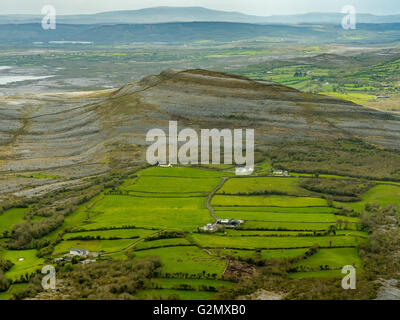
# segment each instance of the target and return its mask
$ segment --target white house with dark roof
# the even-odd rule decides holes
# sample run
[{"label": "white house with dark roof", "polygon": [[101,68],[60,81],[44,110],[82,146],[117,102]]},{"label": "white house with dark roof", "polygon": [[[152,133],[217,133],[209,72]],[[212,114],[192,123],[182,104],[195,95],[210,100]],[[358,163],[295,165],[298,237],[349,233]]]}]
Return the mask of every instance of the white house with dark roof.
[{"label": "white house with dark roof", "polygon": [[72,248],[70,250],[70,255],[77,256],[86,256],[90,253],[89,252],[88,250],[83,248],[84,249],[80,249]]}]

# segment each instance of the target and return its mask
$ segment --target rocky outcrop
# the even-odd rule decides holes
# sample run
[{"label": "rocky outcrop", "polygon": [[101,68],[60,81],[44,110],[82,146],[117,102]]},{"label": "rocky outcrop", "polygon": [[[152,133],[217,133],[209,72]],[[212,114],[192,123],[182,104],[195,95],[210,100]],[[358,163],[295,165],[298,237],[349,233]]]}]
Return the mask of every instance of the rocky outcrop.
[{"label": "rocky outcrop", "polygon": [[366,108],[346,101],[301,92],[275,83],[254,81],[243,77],[202,70],[190,70],[186,71],[168,70],[158,75],[150,76],[114,91],[92,95],[55,94],[27,95],[15,97],[1,97],[0,102],[0,173],[12,175],[23,172],[49,172],[65,178],[80,178],[106,172],[116,163],[133,164],[144,161],[145,137],[148,130],[155,128],[167,129],[169,120],[177,120],[179,126],[191,127],[198,130],[202,128],[255,128],[257,147],[267,148],[269,144],[285,141],[320,141],[342,137],[361,138],[371,143],[389,148],[400,149],[400,117]]}]

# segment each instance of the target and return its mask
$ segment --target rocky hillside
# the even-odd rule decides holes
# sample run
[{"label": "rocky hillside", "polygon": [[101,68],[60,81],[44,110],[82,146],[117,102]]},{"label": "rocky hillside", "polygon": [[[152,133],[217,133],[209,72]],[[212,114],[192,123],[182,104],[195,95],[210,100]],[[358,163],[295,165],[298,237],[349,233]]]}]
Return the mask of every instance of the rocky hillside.
[{"label": "rocky hillside", "polygon": [[399,173],[400,117],[366,108],[352,103],[323,96],[303,93],[275,83],[253,81],[242,77],[201,70],[178,71],[168,70],[159,75],[149,76],[138,82],[130,83],[117,90],[86,93],[40,94],[0,98],[0,169],[1,173],[0,190],[2,194],[13,193],[18,196],[40,195],[54,189],[84,183],[82,178],[105,173],[116,167],[131,167],[144,162],[144,156],[146,147],[145,138],[147,131],[153,128],[162,128],[167,131],[168,120],[177,120],[180,127],[205,128],[254,128],[259,154],[267,153],[272,149],[291,155],[307,143],[329,150],[335,141],[363,141],[366,145],[364,149],[348,151],[359,153],[359,166],[369,166],[374,170],[373,164],[362,164],[366,151],[377,156],[385,152],[385,164],[377,158],[375,166],[392,168],[382,176]]}]

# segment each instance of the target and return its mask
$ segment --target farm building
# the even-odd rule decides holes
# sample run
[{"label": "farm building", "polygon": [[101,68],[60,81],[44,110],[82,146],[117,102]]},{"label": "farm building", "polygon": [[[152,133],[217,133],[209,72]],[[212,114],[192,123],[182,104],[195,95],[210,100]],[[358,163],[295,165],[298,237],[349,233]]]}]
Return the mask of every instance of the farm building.
[{"label": "farm building", "polygon": [[157,166],[164,168],[169,168],[173,166],[170,164],[160,164]]},{"label": "farm building", "polygon": [[235,172],[237,176],[238,175],[251,175],[253,173],[254,169],[255,168],[249,168],[246,167],[242,168],[236,168]]},{"label": "farm building", "polygon": [[93,259],[87,259],[80,262],[83,264],[89,264],[94,263],[97,261]]},{"label": "farm building", "polygon": [[70,251],[70,255],[77,256],[87,256],[89,253],[90,252],[86,249],[81,249],[71,248]]},{"label": "farm building", "polygon": [[273,173],[273,175],[282,176],[289,176],[289,172],[285,170],[274,170]]},{"label": "farm building", "polygon": [[228,228],[234,228],[238,226],[244,222],[242,220],[226,219],[221,219],[217,221],[217,224],[223,225],[227,227]]},{"label": "farm building", "polygon": [[56,258],[52,261],[56,264],[57,264],[65,261],[66,260],[62,257],[58,258]]},{"label": "farm building", "polygon": [[218,230],[218,226],[215,224],[208,224],[200,228],[200,231],[207,232],[216,232]]}]

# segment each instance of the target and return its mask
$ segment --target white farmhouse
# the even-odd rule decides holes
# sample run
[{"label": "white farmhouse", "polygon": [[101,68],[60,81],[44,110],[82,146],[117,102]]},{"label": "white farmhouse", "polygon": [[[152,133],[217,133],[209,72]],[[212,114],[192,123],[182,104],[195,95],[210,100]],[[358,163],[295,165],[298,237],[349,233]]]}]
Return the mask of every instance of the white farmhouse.
[{"label": "white farmhouse", "polygon": [[75,256],[88,256],[89,252],[87,249],[81,249],[71,248],[70,251],[70,255]]},{"label": "white farmhouse", "polygon": [[236,168],[235,173],[237,175],[251,175],[253,173],[254,169],[254,168],[249,167],[245,167],[243,168]]},{"label": "white farmhouse", "polygon": [[159,164],[159,167],[165,168],[169,168],[173,166],[170,164]]},{"label": "white farmhouse", "polygon": [[273,173],[273,175],[280,176],[285,176],[285,177],[289,176],[289,172],[285,170],[274,170]]}]

